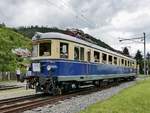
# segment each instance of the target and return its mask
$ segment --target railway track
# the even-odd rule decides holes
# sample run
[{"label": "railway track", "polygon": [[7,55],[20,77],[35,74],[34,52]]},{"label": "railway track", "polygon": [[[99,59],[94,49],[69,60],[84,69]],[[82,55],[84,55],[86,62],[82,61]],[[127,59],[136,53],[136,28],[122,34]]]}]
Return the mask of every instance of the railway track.
[{"label": "railway track", "polygon": [[26,100],[40,98],[41,96],[45,96],[41,94],[37,94],[35,95],[30,95],[19,97],[11,98],[0,100],[0,107],[4,105],[12,104],[12,103],[25,101]]},{"label": "railway track", "polygon": [[117,84],[109,84],[109,85],[101,87],[101,88],[92,87],[80,89],[80,91],[72,92],[59,96],[50,96],[36,95],[20,97],[9,99],[7,99],[0,101],[0,113],[18,113],[38,107],[49,104],[55,104],[60,101],[71,98],[72,97],[74,97],[80,95],[84,95],[94,92],[99,91],[104,89],[109,88]]}]

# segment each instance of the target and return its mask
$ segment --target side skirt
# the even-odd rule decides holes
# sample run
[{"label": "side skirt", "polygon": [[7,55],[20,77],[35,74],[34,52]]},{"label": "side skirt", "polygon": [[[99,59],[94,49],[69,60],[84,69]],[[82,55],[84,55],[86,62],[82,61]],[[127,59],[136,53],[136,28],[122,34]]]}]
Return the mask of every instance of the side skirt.
[{"label": "side skirt", "polygon": [[123,77],[124,78],[129,77],[133,77],[131,76],[136,77],[136,74],[134,73],[131,74],[117,74],[103,75],[82,75],[78,76],[80,75],[74,76],[58,76],[58,81],[88,81],[92,80],[90,81],[95,80],[110,79],[113,78],[119,78]]}]

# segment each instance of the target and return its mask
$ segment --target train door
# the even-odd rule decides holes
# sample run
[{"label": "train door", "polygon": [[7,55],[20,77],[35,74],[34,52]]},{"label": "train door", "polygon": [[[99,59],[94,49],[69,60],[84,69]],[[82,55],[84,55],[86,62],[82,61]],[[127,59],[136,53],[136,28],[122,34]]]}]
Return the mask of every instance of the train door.
[{"label": "train door", "polygon": [[88,72],[90,72],[90,68],[91,56],[91,51],[90,48],[87,52],[87,63],[88,61],[87,66],[87,75],[91,74]]}]

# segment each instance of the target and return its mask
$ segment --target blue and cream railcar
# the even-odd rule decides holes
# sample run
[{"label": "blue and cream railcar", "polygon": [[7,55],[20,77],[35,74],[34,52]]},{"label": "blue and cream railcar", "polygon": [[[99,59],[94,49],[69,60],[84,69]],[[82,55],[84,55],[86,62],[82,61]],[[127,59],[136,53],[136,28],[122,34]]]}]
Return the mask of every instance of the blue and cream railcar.
[{"label": "blue and cream railcar", "polygon": [[33,48],[32,57],[32,74],[36,79],[36,90],[39,91],[52,93],[61,92],[61,90],[70,87],[78,87],[78,85],[86,81],[98,81],[106,79],[123,78],[129,77],[133,77],[133,79],[136,75],[136,61],[132,58],[123,55],[112,51],[81,39],[68,35],[60,33],[52,32],[48,33],[36,33],[34,37],[32,39]]}]

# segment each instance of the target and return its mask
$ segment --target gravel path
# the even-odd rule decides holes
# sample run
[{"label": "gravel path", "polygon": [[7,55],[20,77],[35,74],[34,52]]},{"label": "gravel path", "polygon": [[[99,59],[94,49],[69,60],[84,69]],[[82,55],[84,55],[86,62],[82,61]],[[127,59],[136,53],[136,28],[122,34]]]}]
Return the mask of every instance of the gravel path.
[{"label": "gravel path", "polygon": [[55,105],[49,105],[41,107],[31,110],[26,111],[23,113],[77,113],[84,109],[90,105],[99,101],[101,101],[107,99],[116,94],[122,90],[126,88],[135,84],[137,82],[135,81],[131,81],[133,82],[124,83],[118,86],[107,89],[101,91],[86,95],[82,96],[73,97],[73,98],[62,101]]},{"label": "gravel path", "polygon": [[14,81],[9,81],[7,82],[0,82],[0,85],[13,86],[11,85],[21,86],[22,88],[13,89],[5,90],[1,90],[0,93],[0,100],[10,98],[18,97],[22,96],[31,95],[35,94],[35,90],[33,89],[28,89],[27,91],[25,85],[26,87],[26,83],[22,83]]}]

